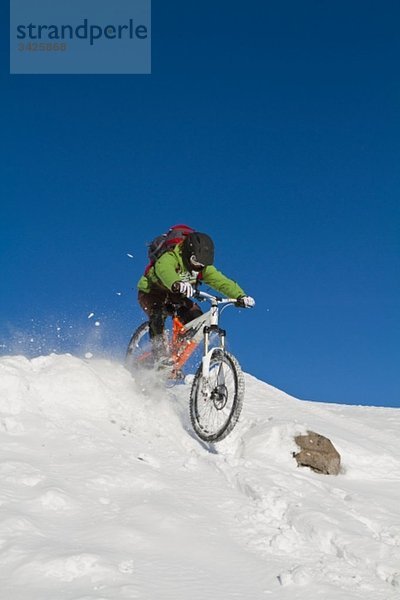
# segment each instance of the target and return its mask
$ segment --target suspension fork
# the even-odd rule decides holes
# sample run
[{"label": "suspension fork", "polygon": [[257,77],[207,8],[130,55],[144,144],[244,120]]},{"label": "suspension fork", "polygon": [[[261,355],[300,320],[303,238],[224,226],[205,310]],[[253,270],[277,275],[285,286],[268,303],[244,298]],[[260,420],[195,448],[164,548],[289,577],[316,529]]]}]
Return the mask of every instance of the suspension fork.
[{"label": "suspension fork", "polygon": [[[204,378],[208,378],[209,374],[210,366],[211,359],[213,354],[217,351],[224,351],[225,345],[226,331],[220,328],[217,323],[214,323],[204,327],[204,355],[202,361],[202,374]],[[214,333],[212,332],[217,332],[219,339],[219,345],[210,349],[209,344],[210,334]],[[219,379],[220,375],[219,373],[218,377]]]}]

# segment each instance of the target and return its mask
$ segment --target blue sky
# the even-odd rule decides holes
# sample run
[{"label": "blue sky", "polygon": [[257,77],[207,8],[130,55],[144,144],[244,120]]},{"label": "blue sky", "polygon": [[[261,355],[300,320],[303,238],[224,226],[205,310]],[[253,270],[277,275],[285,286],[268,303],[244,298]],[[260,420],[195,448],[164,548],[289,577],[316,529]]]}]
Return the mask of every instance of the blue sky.
[{"label": "blue sky", "polygon": [[7,14],[2,15],[1,100],[2,105],[0,259],[1,276],[0,335],[3,353],[22,351],[30,355],[53,350],[81,352],[95,346],[121,356],[133,328],[143,317],[136,303],[135,286],[146,261],[146,242],[176,222],[185,222],[211,235],[216,243],[216,266],[238,281],[258,302],[254,311],[227,311],[224,315],[231,346],[246,371],[300,398],[331,402],[400,406],[399,359],[399,228],[400,90],[398,21],[400,9],[397,2],[261,2],[236,3],[203,1],[201,6],[179,0],[172,3],[152,1],[152,76],[9,76]]}]

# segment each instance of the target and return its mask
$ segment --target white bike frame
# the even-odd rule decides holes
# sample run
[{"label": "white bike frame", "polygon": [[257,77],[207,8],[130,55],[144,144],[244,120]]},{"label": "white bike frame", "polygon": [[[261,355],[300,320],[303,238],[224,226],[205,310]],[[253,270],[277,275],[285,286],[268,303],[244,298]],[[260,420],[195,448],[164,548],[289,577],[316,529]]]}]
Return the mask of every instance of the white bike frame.
[{"label": "white bike frame", "polygon": [[[199,342],[202,336],[204,336],[204,352],[202,360],[202,374],[203,378],[208,379],[211,360],[214,353],[224,351],[225,347],[225,338],[226,332],[219,327],[219,315],[222,307],[235,304],[237,303],[237,299],[227,298],[220,298],[204,292],[200,291],[196,295],[197,298],[210,301],[211,306],[210,310],[192,321],[186,324],[185,328],[189,329],[194,326],[199,328],[198,332],[194,335],[193,340]],[[209,348],[209,340],[211,332],[217,332],[219,339],[219,345]]]}]

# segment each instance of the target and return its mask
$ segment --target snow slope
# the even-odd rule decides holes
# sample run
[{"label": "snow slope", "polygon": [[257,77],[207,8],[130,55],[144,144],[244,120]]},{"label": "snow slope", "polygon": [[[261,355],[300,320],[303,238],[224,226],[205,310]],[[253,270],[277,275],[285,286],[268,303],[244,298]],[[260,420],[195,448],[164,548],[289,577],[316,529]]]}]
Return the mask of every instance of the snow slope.
[{"label": "snow slope", "polygon": [[[247,389],[242,417],[236,429],[225,441],[212,447],[204,444],[193,435],[188,418],[189,383],[166,391],[160,387],[142,389],[119,364],[104,360],[83,360],[67,355],[54,355],[28,360],[23,357],[0,358],[0,598],[6,600],[107,600],[160,599],[164,600],[245,599],[386,599],[400,596],[400,519],[398,501],[400,486],[400,410],[321,404],[297,400],[247,375]],[[343,473],[336,477],[321,476],[297,466],[291,454],[296,449],[292,436],[310,428],[329,437],[342,455]]]}]

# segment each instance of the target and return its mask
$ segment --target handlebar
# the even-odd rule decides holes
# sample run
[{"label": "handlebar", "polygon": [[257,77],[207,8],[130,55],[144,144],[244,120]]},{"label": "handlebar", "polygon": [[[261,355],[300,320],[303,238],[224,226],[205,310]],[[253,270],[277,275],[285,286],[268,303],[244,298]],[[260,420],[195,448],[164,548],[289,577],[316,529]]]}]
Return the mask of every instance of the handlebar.
[{"label": "handlebar", "polygon": [[202,301],[204,300],[208,300],[211,304],[217,305],[222,304],[228,305],[229,304],[237,304],[238,301],[237,298],[224,298],[217,296],[211,295],[206,292],[198,290],[194,295],[194,299],[195,298]]}]

